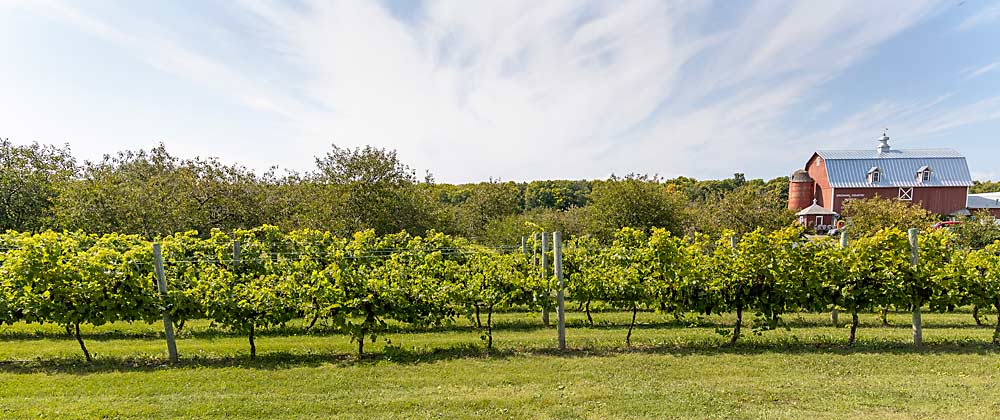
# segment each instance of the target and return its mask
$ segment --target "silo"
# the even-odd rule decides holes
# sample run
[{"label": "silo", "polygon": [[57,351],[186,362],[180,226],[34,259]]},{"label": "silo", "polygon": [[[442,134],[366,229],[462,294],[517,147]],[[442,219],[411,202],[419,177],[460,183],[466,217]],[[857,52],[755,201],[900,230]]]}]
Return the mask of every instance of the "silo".
[{"label": "silo", "polygon": [[810,176],[807,171],[801,169],[794,172],[790,177],[789,190],[788,208],[792,210],[801,210],[806,208],[813,204],[814,194],[814,181]]}]

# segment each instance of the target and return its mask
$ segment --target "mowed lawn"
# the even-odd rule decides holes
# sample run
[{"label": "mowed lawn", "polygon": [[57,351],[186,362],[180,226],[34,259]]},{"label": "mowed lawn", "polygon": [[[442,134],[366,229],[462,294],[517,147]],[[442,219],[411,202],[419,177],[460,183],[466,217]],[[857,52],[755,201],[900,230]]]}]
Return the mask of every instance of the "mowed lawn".
[{"label": "mowed lawn", "polygon": [[[213,419],[382,418],[540,418],[561,419],[706,418],[885,419],[1000,418],[1000,354],[990,343],[993,328],[978,327],[968,313],[925,314],[924,348],[912,349],[908,313],[890,314],[891,325],[883,328],[876,314],[863,314],[858,346],[846,348],[847,329],[829,326],[829,314],[787,315],[790,328],[755,335],[748,330],[740,345],[727,349],[716,329],[731,328],[731,317],[689,317],[679,321],[670,316],[642,312],[631,350],[623,346],[629,316],[625,313],[595,313],[596,327],[585,326],[583,313],[569,313],[568,352],[556,352],[556,328],[543,328],[536,313],[497,314],[494,354],[486,356],[479,335],[465,322],[429,331],[398,327],[369,348],[371,357],[359,362],[353,353],[356,348],[346,337],[321,330],[307,333],[298,322],[257,338],[258,359],[249,361],[247,339],[214,328],[206,321],[187,325],[177,341],[183,360],[178,366],[165,365],[165,346],[157,324],[112,325],[85,329],[88,348],[97,355],[94,364],[85,363],[76,342],[58,326],[20,325],[0,329],[0,419],[184,418]],[[987,314],[988,322],[996,322],[996,314]]]}]

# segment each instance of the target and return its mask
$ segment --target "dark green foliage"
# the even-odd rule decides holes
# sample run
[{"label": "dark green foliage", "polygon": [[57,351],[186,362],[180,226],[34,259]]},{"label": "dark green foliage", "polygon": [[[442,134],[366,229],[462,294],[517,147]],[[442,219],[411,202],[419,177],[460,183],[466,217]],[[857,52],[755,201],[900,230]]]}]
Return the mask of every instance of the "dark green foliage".
[{"label": "dark green foliage", "polygon": [[931,226],[936,220],[932,214],[920,207],[901,200],[880,198],[847,200],[844,204],[843,215],[848,221],[847,230],[852,238],[869,237],[884,229],[891,229],[905,230],[911,228],[925,229]]},{"label": "dark green foliage", "polygon": [[554,209],[563,211],[578,207],[583,207],[588,204],[592,183],[587,181],[576,181],[555,180],[551,181],[531,181],[524,187],[524,206],[526,211],[538,208],[547,209]]},{"label": "dark green foliage", "polygon": [[432,228],[434,224],[434,212],[426,198],[417,187],[418,181],[415,172],[399,160],[395,151],[370,147],[350,149],[333,146],[331,151],[324,156],[316,159],[317,171],[312,177],[314,193],[303,199],[314,201],[310,205],[316,218],[308,227],[333,231],[341,235],[346,235],[359,230],[372,229],[381,234],[408,230],[421,233]]},{"label": "dark green foliage", "polygon": [[[666,181],[639,175],[596,181],[551,180],[522,183],[494,181],[459,185],[437,184],[428,172],[422,179],[391,150],[372,147],[352,148],[332,147],[329,152],[315,160],[315,169],[302,173],[271,169],[259,175],[239,165],[227,165],[213,158],[183,159],[170,154],[162,144],[150,150],[125,151],[77,166],[68,149],[37,145],[18,146],[4,140],[0,148],[0,188],[0,229],[32,231],[48,228],[79,230],[95,233],[139,234],[149,238],[190,231],[206,237],[213,228],[228,231],[270,224],[286,229],[315,229],[347,236],[358,230],[372,229],[381,234],[405,231],[419,235],[431,230],[465,236],[479,243],[514,240],[537,227],[573,234],[594,234],[606,241],[621,227],[647,228],[662,227],[679,234],[683,229],[716,233],[727,227],[741,232],[784,225],[788,217],[774,204],[787,198],[787,177],[768,181],[748,180],[740,173],[727,180],[696,180],[682,177]],[[728,219],[715,217],[731,210],[742,216]]]},{"label": "dark green foliage", "polygon": [[688,222],[690,229],[718,237],[723,231],[730,231],[740,236],[761,229],[767,232],[778,230],[789,226],[795,222],[794,212],[787,209],[787,184],[784,198],[776,192],[756,185],[745,184],[726,194],[711,196],[696,202],[692,202],[689,208]]},{"label": "dark green foliage", "polygon": [[242,167],[224,165],[214,159],[199,159],[183,160],[170,155],[162,145],[149,151],[128,151],[105,157],[101,162],[86,162],[81,169],[81,180],[62,184],[54,207],[59,226],[68,229],[77,229],[95,233],[131,233],[152,237],[193,230],[206,234],[212,227],[229,230],[260,225],[268,217],[260,211],[264,206],[265,196],[264,185],[256,175]]},{"label": "dark green foliage", "polygon": [[471,191],[470,195],[459,207],[459,214],[461,225],[459,230],[466,236],[476,238],[484,236],[490,224],[521,213],[521,196],[517,185],[512,182],[489,182],[476,185]]},{"label": "dark green foliage", "polygon": [[587,231],[605,242],[610,242],[617,231],[625,227],[630,227],[647,231],[657,227],[666,229],[676,234],[682,233],[682,217],[685,199],[682,195],[662,185],[657,179],[644,176],[630,175],[623,178],[615,177],[595,184],[590,199],[590,205],[586,207]]},{"label": "dark green foliage", "polygon": [[972,182],[974,184],[970,189],[969,193],[974,194],[996,192],[1000,191],[1000,181],[979,181],[977,180]]},{"label": "dark green foliage", "polygon": [[76,172],[75,162],[68,147],[43,146],[36,143],[28,146],[18,146],[5,139],[0,139],[0,232],[8,230],[35,231],[55,225],[54,204],[61,185],[70,181]]},{"label": "dark green foliage", "polygon": [[981,210],[969,217],[964,217],[959,219],[960,223],[949,228],[956,233],[957,240],[961,246],[973,249],[981,249],[992,244],[1000,239],[1000,224],[997,223],[997,219],[985,210]]}]

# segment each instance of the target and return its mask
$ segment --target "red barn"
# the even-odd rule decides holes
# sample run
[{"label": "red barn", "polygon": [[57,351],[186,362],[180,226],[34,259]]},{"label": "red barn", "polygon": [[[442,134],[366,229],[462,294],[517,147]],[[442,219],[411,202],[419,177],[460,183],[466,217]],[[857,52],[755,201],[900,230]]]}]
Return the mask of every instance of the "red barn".
[{"label": "red barn", "polygon": [[824,230],[835,224],[845,200],[872,197],[891,198],[913,202],[934,213],[944,215],[960,214],[966,211],[969,187],[973,185],[966,159],[953,149],[894,150],[889,146],[889,136],[883,134],[877,147],[871,150],[828,150],[815,152],[804,167],[791,175],[789,190],[789,209],[800,210],[799,215],[802,224]]}]

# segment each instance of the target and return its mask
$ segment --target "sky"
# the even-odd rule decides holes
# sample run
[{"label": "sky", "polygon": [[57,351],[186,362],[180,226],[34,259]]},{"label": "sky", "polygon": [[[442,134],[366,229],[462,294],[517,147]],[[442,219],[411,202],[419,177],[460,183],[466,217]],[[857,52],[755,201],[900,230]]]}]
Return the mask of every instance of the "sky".
[{"label": "sky", "polygon": [[726,178],[739,171],[751,179],[781,177],[804,165],[814,149],[872,149],[886,127],[894,148],[954,148],[966,155],[975,179],[1000,179],[1000,1],[980,1],[660,1],[500,0],[216,1],[204,0],[116,1],[0,0],[0,136],[16,143],[68,144],[79,159],[98,159],[104,154],[165,144],[172,155],[213,157],[260,171],[273,167],[305,172],[334,144],[343,147],[373,146],[398,150],[400,159],[421,174],[429,170],[439,182],[552,179],[597,179],[632,173],[669,177]]}]

